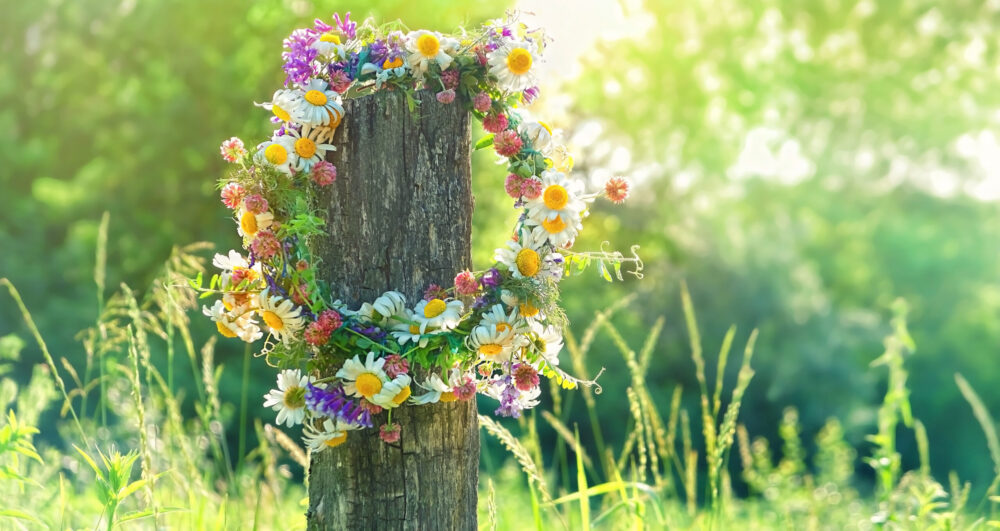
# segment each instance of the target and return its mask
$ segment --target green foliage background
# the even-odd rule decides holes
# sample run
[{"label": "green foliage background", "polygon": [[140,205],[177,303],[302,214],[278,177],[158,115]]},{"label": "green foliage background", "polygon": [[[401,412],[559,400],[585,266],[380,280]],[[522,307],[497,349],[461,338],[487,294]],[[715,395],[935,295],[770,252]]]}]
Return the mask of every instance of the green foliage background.
[{"label": "green foliage background", "polygon": [[[981,434],[952,380],[956,371],[965,375],[993,412],[1000,408],[998,211],[995,203],[967,195],[992,170],[956,151],[959,136],[998,130],[998,48],[991,32],[1000,16],[987,2],[697,1],[647,0],[622,7],[627,14],[642,13],[654,26],[638,39],[604,43],[590,33],[583,75],[556,88],[573,97],[563,130],[593,119],[603,126],[601,140],[627,147],[643,177],[628,208],[598,208],[577,245],[594,249],[606,238],[618,249],[639,242],[647,266],[645,279],[607,285],[593,274],[563,283],[564,304],[572,321],[585,322],[599,309],[632,292],[639,294],[620,327],[630,344],[639,344],[659,315],[668,321],[648,375],[654,399],[666,405],[675,382],[690,390],[684,401],[697,400],[677,294],[679,281],[686,278],[699,313],[708,352],[715,351],[729,324],[760,329],[755,360],[757,376],[748,391],[741,417],[752,433],[776,439],[783,408],[796,406],[806,441],[833,415],[863,456],[885,382],[868,368],[889,328],[890,303],[900,296],[910,303],[910,327],[919,350],[910,363],[913,408],[932,434],[931,465],[940,476],[952,470],[982,486],[992,479]],[[502,15],[498,2],[403,1],[309,2],[39,0],[5,5],[0,30],[0,271],[18,286],[55,354],[78,364],[84,355],[73,334],[94,321],[93,252],[101,212],[111,211],[108,284],[148,285],[174,245],[206,239],[227,250],[237,242],[213,185],[224,169],[217,144],[235,134],[251,143],[265,136],[270,124],[250,103],[265,100],[281,82],[280,41],[294,28],[337,10],[441,30]],[[733,173],[748,136],[759,126],[778,130],[774,151],[790,139],[812,166],[805,178],[790,183],[765,175]],[[486,152],[476,157],[476,264],[485,265],[509,225],[499,170]],[[618,419],[625,410],[628,375],[617,352],[599,341],[590,358],[592,372],[607,366],[598,407],[603,418]],[[216,353],[225,370],[221,394],[238,401],[242,346],[223,342]],[[581,152],[579,170],[598,174],[606,158],[598,144]],[[0,335],[26,332],[6,299],[0,306]],[[271,384],[272,372],[262,367],[253,376],[258,396]],[[28,348],[21,369],[26,378],[39,356]],[[915,461],[914,442],[900,439],[904,460]],[[957,193],[934,193],[951,182]],[[572,420],[587,423],[582,407]],[[196,322],[205,339],[212,328]]]}]

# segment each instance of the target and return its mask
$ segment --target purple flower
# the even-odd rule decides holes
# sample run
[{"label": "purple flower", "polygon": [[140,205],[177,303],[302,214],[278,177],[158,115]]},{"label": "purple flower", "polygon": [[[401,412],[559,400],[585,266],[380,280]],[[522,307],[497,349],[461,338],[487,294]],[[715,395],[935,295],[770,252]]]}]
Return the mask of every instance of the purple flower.
[{"label": "purple flower", "polygon": [[495,268],[491,268],[482,275],[480,281],[484,288],[496,288],[500,283],[501,279],[499,271]]},{"label": "purple flower", "polygon": [[325,416],[331,419],[337,420],[371,428],[373,426],[370,413],[345,394],[341,386],[337,385],[329,387],[325,389],[309,383],[306,391],[305,400],[307,409],[319,415]]},{"label": "purple flower", "polygon": [[283,41],[283,45],[286,51],[282,52],[282,57],[285,62],[283,69],[286,75],[285,87],[292,83],[303,84],[316,73],[313,62],[318,52],[311,46],[319,37],[318,31],[308,28],[296,29],[288,38]]},{"label": "purple flower", "polygon": [[517,400],[520,394],[518,390],[514,385],[512,381],[512,377],[509,375],[503,379],[503,383],[497,382],[496,385],[503,385],[504,387],[500,394],[500,399],[501,405],[494,412],[496,415],[508,417],[519,418],[521,414],[521,407]]},{"label": "purple flower", "polygon": [[382,343],[385,339],[387,334],[384,330],[376,326],[372,326],[366,327],[360,324],[356,324],[351,327],[351,329],[361,334],[378,343]]},{"label": "purple flower", "polygon": [[526,104],[532,103],[540,94],[540,90],[537,86],[533,86],[524,90],[522,94],[524,100]]},{"label": "purple flower", "polygon": [[377,39],[369,45],[369,51],[368,62],[381,67],[384,61],[388,59],[389,47],[385,41],[381,39]]},{"label": "purple flower", "polygon": [[314,28],[316,32],[323,33],[331,32],[334,28],[320,19],[316,18],[318,19],[314,19]]},{"label": "purple flower", "polygon": [[348,39],[352,39],[356,38],[356,33],[357,23],[350,21],[350,12],[347,12],[342,19],[339,14],[335,13],[333,16],[339,30],[345,34]]}]

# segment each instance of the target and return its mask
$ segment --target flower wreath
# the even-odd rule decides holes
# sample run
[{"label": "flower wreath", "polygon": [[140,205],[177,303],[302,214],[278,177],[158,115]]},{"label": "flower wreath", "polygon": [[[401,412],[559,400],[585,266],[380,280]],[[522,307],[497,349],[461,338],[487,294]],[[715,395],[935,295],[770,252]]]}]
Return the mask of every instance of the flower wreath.
[{"label": "flower wreath", "polygon": [[[391,411],[406,402],[418,405],[470,399],[478,392],[499,401],[498,415],[515,417],[538,403],[540,373],[567,388],[596,383],[575,378],[558,368],[565,317],[557,304],[559,279],[594,262],[606,279],[621,278],[621,264],[630,263],[640,279],[642,266],[633,246],[630,258],[616,252],[577,253],[570,250],[594,199],[602,195],[618,204],[627,198],[630,183],[621,177],[611,178],[600,193],[586,193],[583,181],[569,176],[574,160],[546,123],[524,119],[513,109],[538,97],[537,66],[545,40],[540,30],[530,30],[513,15],[452,37],[426,30],[404,32],[399,23],[377,27],[369,20],[358,26],[348,14],[331,25],[317,19],[313,27],[295,30],[284,42],[285,87],[260,106],[272,112],[277,131],[250,154],[238,137],[222,142],[221,154],[236,169],[220,181],[222,202],[233,212],[247,257],[234,250],[214,256],[213,265],[222,270],[203,288],[201,275],[191,283],[204,297],[216,294],[222,298],[204,309],[222,335],[253,343],[267,335],[261,355],[278,370],[277,387],[265,395],[264,405],[277,411],[277,424],[304,424],[305,445],[317,452],[344,442],[350,430],[373,427],[372,415],[388,409],[390,418],[379,430],[384,442],[398,441],[401,426],[391,421]],[[309,188],[329,186],[336,181],[337,168],[325,160],[335,131],[345,115],[341,100],[379,90],[402,90],[413,109],[417,87],[433,89],[439,102],[465,106],[490,134],[475,145],[477,149],[492,146],[509,167],[504,189],[522,211],[509,242],[495,252],[495,266],[481,272],[459,271],[452,287],[428,286],[422,300],[410,307],[403,294],[392,290],[354,310],[331,297],[329,287],[318,279],[307,243],[310,237],[323,234],[324,219],[310,205]]]}]

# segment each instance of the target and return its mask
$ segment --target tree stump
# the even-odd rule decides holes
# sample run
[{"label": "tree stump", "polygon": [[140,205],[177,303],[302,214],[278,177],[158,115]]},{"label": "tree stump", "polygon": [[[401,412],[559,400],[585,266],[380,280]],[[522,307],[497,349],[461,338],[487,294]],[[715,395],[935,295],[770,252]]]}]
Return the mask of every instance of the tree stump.
[{"label": "tree stump", "polygon": [[[449,287],[456,272],[471,266],[470,248],[473,205],[471,183],[469,114],[458,104],[441,105],[428,90],[416,93],[420,102],[416,115],[408,109],[404,93],[386,90],[343,102],[346,114],[333,140],[338,149],[327,157],[339,169],[336,183],[316,193],[317,206],[328,208],[328,234],[313,245],[322,277],[330,283],[333,294],[353,308],[392,289],[404,293],[411,308],[422,296],[423,290],[431,283]],[[401,440],[390,445],[379,440],[377,427],[386,421],[386,412],[372,417],[376,428],[351,432],[343,445],[315,454],[310,462],[308,529],[389,529],[464,530],[477,528],[477,487],[480,444],[475,400],[419,406],[404,405],[394,410],[392,419],[402,425]]]}]

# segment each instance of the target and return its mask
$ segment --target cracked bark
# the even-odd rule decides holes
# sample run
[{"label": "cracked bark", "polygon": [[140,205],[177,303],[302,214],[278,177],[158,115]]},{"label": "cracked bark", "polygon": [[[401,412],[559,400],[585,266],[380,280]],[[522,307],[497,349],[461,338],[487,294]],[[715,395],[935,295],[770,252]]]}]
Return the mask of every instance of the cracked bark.
[{"label": "cracked bark", "polygon": [[[400,91],[382,91],[344,103],[346,115],[333,141],[338,149],[327,157],[339,169],[336,183],[316,193],[317,205],[327,209],[328,234],[313,245],[323,279],[329,282],[334,296],[355,307],[393,288],[404,293],[412,307],[428,284],[450,285],[455,273],[471,265],[470,249],[472,210],[469,115],[459,104],[441,105],[429,91],[417,92],[419,117],[411,114]],[[390,445],[379,440],[377,427],[386,421],[386,412],[372,418],[377,429],[351,432],[343,445],[312,456],[309,473],[308,529],[388,529],[425,530],[476,529],[479,434],[474,400],[414,407],[405,405],[393,410],[393,420],[403,426],[400,441]]]}]

